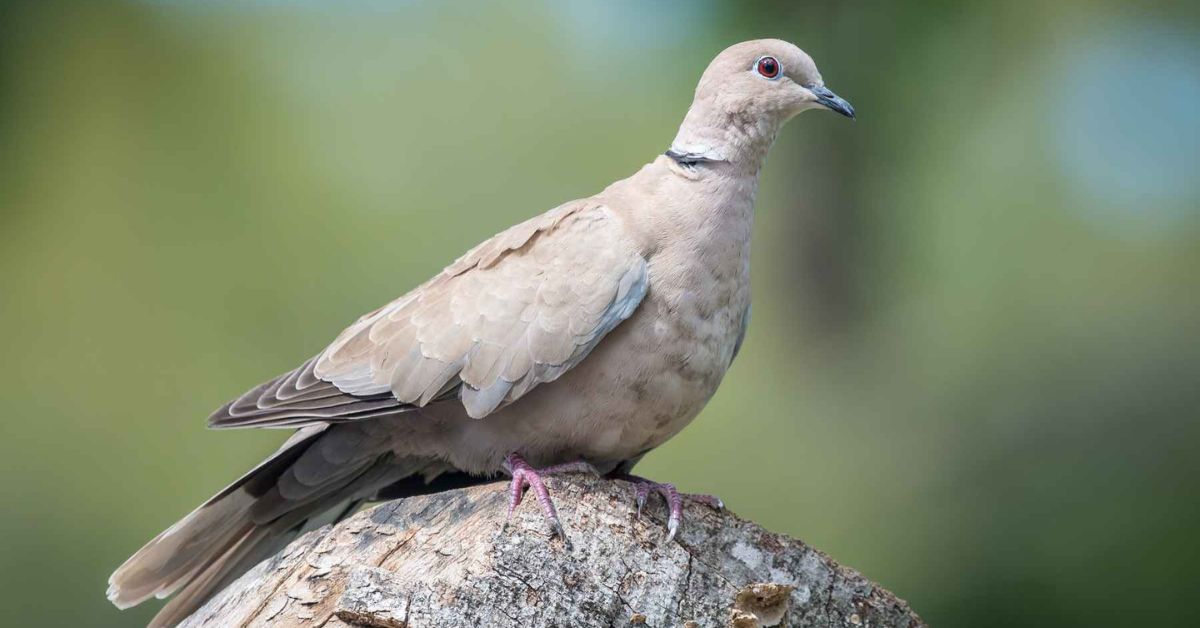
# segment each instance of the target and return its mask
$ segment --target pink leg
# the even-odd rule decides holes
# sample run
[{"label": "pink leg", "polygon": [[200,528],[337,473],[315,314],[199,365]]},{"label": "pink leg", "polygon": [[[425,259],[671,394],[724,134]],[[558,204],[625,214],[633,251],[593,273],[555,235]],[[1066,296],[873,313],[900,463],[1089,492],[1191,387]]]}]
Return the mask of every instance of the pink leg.
[{"label": "pink leg", "polygon": [[[682,510],[683,494],[679,493],[673,484],[655,482],[635,475],[626,475],[622,477],[635,483],[635,494],[637,506],[637,516],[640,517],[651,491],[659,492],[667,502],[669,515],[667,524],[668,534],[663,543],[670,542],[676,535],[682,520]],[[687,497],[718,509],[724,509],[723,501],[712,495],[701,495],[688,494]]]},{"label": "pink leg", "polygon": [[564,473],[583,472],[598,474],[594,466],[582,461],[551,466],[538,470],[529,465],[519,454],[513,453],[505,460],[505,466],[512,476],[509,491],[509,503],[506,519],[506,524],[521,501],[526,489],[532,489],[545,517],[555,534],[566,541],[567,538],[548,490],[542,480],[542,476]]}]

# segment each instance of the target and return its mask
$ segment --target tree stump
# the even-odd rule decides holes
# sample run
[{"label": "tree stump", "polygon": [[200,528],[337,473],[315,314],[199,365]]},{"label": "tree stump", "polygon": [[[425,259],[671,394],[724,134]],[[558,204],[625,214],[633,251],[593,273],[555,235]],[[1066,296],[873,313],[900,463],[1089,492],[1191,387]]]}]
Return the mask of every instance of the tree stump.
[{"label": "tree stump", "polygon": [[621,627],[755,628],[760,626],[917,627],[925,625],[904,601],[809,546],[703,504],[685,502],[685,518],[677,541],[665,543],[665,506],[653,495],[640,521],[636,516],[633,487],[630,483],[583,476],[566,476],[547,479],[570,541],[553,538],[535,501],[528,499],[504,526],[507,503],[506,483],[498,483],[384,503],[303,536],[238,579],[181,624],[188,627],[269,626],[306,626],[332,628]]}]

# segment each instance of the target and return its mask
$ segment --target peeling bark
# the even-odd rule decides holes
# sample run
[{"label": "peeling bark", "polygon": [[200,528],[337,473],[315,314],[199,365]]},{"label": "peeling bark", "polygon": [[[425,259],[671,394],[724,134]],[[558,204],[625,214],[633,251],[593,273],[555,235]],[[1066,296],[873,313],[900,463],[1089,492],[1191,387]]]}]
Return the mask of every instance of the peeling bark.
[{"label": "peeling bark", "polygon": [[663,505],[653,500],[640,522],[635,517],[631,484],[583,476],[547,479],[571,543],[551,538],[535,502],[523,504],[505,530],[506,485],[499,483],[385,503],[304,536],[242,576],[183,623],[186,627],[281,626],[406,628],[545,627],[708,627],[811,626],[919,628],[925,623],[900,599],[802,542],[767,531],[728,512],[695,503],[686,503],[684,524],[677,541],[664,545]]}]

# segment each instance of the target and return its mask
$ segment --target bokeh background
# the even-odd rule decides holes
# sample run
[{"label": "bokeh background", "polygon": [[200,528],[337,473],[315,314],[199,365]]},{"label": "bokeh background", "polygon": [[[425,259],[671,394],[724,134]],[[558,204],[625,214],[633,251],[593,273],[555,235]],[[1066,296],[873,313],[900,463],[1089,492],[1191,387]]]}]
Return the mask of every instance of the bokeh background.
[{"label": "bokeh background", "polygon": [[11,621],[44,626],[132,626],[145,623],[155,605],[119,613],[104,600],[105,577],[133,550],[276,447],[279,432],[209,432],[202,421],[220,402],[314,354],[354,317],[408,290],[486,235],[627,175],[667,147],[707,61],[729,43],[772,35],[797,42],[816,58],[829,85],[859,108],[859,122],[812,111],[787,126],[762,174],[754,257],[755,320],[738,362],[704,415],[639,468],[688,490],[719,493],[737,513],[810,542],[904,597],[934,626],[1195,626],[1200,534],[1200,7],[1195,3],[1042,2],[952,3],[534,1],[521,3],[306,1],[68,3],[44,0],[0,5],[0,512],[0,607]]}]

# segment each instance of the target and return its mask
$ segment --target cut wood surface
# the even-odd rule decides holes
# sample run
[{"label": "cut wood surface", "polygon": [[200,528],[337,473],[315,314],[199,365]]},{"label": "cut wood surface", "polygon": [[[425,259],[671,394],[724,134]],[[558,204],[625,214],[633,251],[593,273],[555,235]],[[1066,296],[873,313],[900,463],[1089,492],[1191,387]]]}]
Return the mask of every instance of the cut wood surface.
[{"label": "cut wood surface", "polygon": [[189,627],[282,626],[410,628],[541,627],[723,627],[752,628],[760,626],[920,627],[924,622],[893,594],[800,541],[765,530],[730,513],[698,503],[686,503],[684,523],[677,540],[665,544],[665,505],[653,495],[641,519],[636,518],[633,486],[625,482],[575,475],[547,479],[570,540],[553,539],[531,494],[504,527],[508,485],[496,483],[381,504],[331,526],[310,532],[230,585],[182,624]]}]

